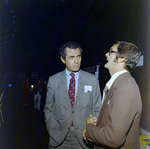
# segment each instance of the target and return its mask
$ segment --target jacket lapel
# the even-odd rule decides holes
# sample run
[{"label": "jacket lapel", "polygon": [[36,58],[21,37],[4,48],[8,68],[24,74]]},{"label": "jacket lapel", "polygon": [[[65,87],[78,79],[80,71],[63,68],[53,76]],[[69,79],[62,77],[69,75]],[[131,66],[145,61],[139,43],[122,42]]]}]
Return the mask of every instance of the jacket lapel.
[{"label": "jacket lapel", "polygon": [[100,114],[96,125],[98,126],[102,118],[105,108],[109,101],[111,96],[112,96],[112,93],[114,89],[112,84],[112,88],[111,86],[110,91],[109,89],[106,95],[103,103],[100,109],[100,113],[99,111]]},{"label": "jacket lapel", "polygon": [[60,90],[60,92],[65,96],[61,97],[61,99],[66,101],[70,107],[71,108],[72,108],[71,105],[69,98],[67,84],[66,73],[67,72],[63,71],[59,79],[58,84],[58,90]]},{"label": "jacket lapel", "polygon": [[127,73],[124,73],[117,77],[113,84],[112,85],[110,89],[107,93],[105,97],[105,99],[99,113],[100,113],[98,120],[96,125],[98,126],[101,120],[106,106],[111,98],[112,94],[113,96],[113,92],[117,87],[119,82],[123,79],[129,76],[131,76],[129,72],[125,72]]},{"label": "jacket lapel", "polygon": [[81,69],[79,72],[78,85],[77,93],[75,101],[74,108],[75,108],[78,103],[81,99],[80,97],[81,97],[84,92],[84,85],[88,84],[87,83],[86,76]]}]

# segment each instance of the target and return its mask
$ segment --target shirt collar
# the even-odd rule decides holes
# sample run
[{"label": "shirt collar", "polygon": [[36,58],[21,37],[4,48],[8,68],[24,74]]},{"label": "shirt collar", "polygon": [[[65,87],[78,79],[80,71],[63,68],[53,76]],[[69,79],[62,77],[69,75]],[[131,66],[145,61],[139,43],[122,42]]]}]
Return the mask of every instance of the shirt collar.
[{"label": "shirt collar", "polygon": [[107,83],[106,86],[108,87],[108,91],[109,90],[117,77],[122,74],[129,71],[125,70],[121,70],[123,71],[120,71],[114,74],[113,75]]},{"label": "shirt collar", "polygon": [[[65,69],[67,77],[70,77],[70,73],[72,72],[69,72],[67,68]],[[79,74],[79,71],[74,73],[76,77],[77,76],[79,75]]]}]

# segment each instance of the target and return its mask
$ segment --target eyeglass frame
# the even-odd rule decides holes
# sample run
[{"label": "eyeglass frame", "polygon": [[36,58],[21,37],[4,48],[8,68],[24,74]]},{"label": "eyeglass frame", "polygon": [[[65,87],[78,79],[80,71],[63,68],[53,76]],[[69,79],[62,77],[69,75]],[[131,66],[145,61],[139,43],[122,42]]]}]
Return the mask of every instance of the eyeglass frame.
[{"label": "eyeglass frame", "polygon": [[110,53],[117,53],[119,52],[109,49],[109,51],[108,52],[110,56]]}]

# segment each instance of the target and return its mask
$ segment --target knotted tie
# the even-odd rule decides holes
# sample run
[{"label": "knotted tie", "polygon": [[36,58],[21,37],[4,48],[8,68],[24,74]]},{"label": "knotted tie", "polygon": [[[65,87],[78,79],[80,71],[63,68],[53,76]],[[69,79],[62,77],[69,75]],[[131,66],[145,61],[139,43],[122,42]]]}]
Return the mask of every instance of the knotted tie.
[{"label": "knotted tie", "polygon": [[73,73],[69,74],[71,75],[70,83],[68,93],[71,105],[73,108],[73,106],[75,102],[75,74]]}]

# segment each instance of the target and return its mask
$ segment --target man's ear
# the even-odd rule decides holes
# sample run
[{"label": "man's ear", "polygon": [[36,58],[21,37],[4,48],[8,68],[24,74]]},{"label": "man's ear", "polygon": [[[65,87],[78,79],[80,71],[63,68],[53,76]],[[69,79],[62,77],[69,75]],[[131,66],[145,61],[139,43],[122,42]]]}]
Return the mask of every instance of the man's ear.
[{"label": "man's ear", "polygon": [[62,56],[60,58],[63,63],[65,64],[65,61]]},{"label": "man's ear", "polygon": [[122,57],[118,58],[118,62],[121,63],[126,62],[126,58],[123,57],[121,58]]}]

